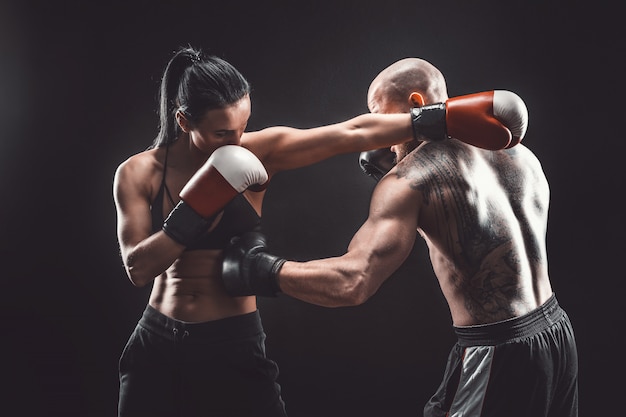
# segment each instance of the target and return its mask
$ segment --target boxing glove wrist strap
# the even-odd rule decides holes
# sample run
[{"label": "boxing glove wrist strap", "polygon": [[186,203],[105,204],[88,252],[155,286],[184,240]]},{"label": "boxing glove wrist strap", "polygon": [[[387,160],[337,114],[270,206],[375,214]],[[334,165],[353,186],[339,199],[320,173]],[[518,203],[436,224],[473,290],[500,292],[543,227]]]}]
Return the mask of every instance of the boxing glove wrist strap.
[{"label": "boxing glove wrist strap", "polygon": [[215,216],[205,219],[197,213],[187,204],[181,200],[170,213],[163,224],[162,229],[167,235],[177,242],[185,246],[189,246],[193,242],[202,235],[208,231],[215,217]]},{"label": "boxing glove wrist strap", "polygon": [[423,140],[425,139],[435,141],[447,139],[448,136],[446,132],[446,103],[436,103],[438,104],[427,105],[420,107],[415,107],[410,109],[414,139],[418,140]]},{"label": "boxing glove wrist strap", "polygon": [[268,297],[275,297],[281,290],[278,281],[278,273],[287,259],[285,259],[265,253],[257,254],[257,260],[256,264],[258,269],[259,279],[252,281],[252,292],[255,294]]}]

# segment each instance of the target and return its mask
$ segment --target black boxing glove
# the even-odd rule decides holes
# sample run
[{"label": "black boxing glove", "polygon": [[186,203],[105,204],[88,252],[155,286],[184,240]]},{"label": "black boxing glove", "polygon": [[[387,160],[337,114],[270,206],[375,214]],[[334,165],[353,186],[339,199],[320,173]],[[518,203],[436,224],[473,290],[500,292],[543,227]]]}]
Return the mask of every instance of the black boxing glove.
[{"label": "black boxing glove", "polygon": [[381,148],[374,150],[361,152],[359,158],[359,164],[364,173],[371,177],[376,181],[379,181],[382,177],[388,173],[391,168],[395,165],[395,153],[390,150],[390,148]]},{"label": "black boxing glove", "polygon": [[228,294],[232,296],[244,296],[257,295],[269,297],[275,297],[281,290],[278,283],[277,274],[286,260],[267,253],[267,245],[265,235],[258,231],[250,231],[240,236],[234,237],[224,251],[224,258],[222,264],[222,281]]}]

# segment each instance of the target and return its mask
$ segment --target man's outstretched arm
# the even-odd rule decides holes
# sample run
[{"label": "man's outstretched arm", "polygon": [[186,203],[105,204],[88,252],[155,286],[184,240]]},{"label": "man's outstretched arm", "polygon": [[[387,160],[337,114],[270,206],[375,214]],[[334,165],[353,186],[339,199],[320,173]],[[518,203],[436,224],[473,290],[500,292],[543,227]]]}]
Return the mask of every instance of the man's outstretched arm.
[{"label": "man's outstretched arm", "polygon": [[415,190],[410,189],[407,180],[389,174],[378,184],[373,194],[368,218],[351,240],[347,252],[341,256],[304,262],[287,261],[268,252],[264,237],[260,234],[243,236],[226,249],[223,267],[223,280],[228,292],[234,296],[252,294],[270,296],[283,292],[297,299],[322,306],[335,307],[361,304],[371,297],[386,279],[401,266],[409,254],[415,241],[420,202]]}]

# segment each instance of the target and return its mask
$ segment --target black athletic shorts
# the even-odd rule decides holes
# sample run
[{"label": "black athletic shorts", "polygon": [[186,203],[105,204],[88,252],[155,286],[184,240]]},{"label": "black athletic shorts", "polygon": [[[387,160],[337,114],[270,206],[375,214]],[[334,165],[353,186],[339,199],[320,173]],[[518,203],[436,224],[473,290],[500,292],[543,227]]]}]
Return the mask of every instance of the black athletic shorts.
[{"label": "black athletic shorts", "polygon": [[150,416],[154,417],[199,416],[206,417],[247,416],[282,417],[286,415],[280,387],[277,382],[278,370],[276,363],[267,358],[265,352],[265,336],[258,311],[252,313],[204,323],[187,323],[172,319],[148,306],[129,339],[119,361],[120,393],[118,410],[120,417]]},{"label": "black athletic shorts", "polygon": [[523,316],[493,324],[455,328],[458,339],[449,356],[443,380],[437,391],[424,408],[424,417],[574,417],[578,415],[578,390],[577,383],[578,365],[577,350],[572,327],[567,314],[561,309],[554,294],[544,305]]}]

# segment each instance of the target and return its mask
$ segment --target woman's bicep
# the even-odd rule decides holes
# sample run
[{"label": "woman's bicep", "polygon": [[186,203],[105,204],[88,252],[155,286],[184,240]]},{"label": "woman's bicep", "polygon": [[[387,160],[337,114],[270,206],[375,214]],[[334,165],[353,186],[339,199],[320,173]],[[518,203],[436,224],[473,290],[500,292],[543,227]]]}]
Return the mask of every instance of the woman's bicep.
[{"label": "woman's bicep", "polygon": [[149,236],[151,231],[151,222],[150,203],[147,196],[134,176],[131,168],[121,166],[116,172],[114,180],[114,196],[117,218],[117,235],[121,249],[123,253],[130,249]]},{"label": "woman's bicep", "polygon": [[413,135],[409,116],[405,114],[363,114],[343,122],[307,129],[298,129],[287,127],[272,127],[256,132],[246,133],[242,141],[242,145],[248,148],[258,156],[271,174],[279,171],[307,166],[336,155],[381,148],[408,141],[412,139]]},{"label": "woman's bicep", "polygon": [[281,171],[303,167],[316,163],[333,156],[349,152],[353,149],[359,148],[350,139],[354,132],[342,123],[309,129],[298,129],[286,127],[274,127],[265,129],[261,131],[250,133],[242,140],[242,145],[248,148],[259,157],[270,174]]}]

